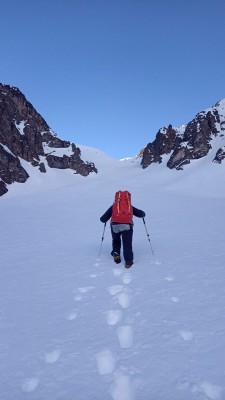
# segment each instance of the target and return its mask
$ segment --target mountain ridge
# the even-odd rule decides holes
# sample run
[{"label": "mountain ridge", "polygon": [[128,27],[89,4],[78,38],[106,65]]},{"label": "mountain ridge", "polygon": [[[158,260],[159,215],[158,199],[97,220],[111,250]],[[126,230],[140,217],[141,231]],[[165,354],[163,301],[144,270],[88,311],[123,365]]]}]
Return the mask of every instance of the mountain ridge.
[{"label": "mountain ridge", "polygon": [[[72,169],[74,173],[86,176],[92,172],[98,173],[93,163],[85,163],[80,156],[80,149],[73,143],[59,139],[49,126],[44,119],[35,109],[19,89],[8,85],[0,84],[0,114],[1,118],[0,127],[0,195],[4,195],[8,190],[8,186],[14,182],[25,183],[29,177],[29,175],[22,165],[21,160],[27,161],[35,168],[39,168],[40,173],[46,173],[46,167],[62,169]],[[63,149],[63,155],[56,155],[57,149]]]},{"label": "mountain ridge", "polygon": [[146,168],[153,163],[161,163],[163,154],[170,155],[167,165],[168,168],[178,170],[182,169],[193,160],[205,157],[212,149],[212,142],[215,138],[220,139],[213,158],[213,162],[221,163],[225,158],[225,144],[224,140],[225,122],[225,98],[209,108],[196,114],[193,120],[186,125],[183,125],[179,127],[173,127],[171,124],[166,127],[160,128],[156,135],[156,139],[152,142],[147,144],[143,151],[143,156],[141,164],[143,168]]},{"label": "mountain ridge", "polygon": [[[18,88],[7,85],[0,84],[0,196],[7,193],[11,184],[16,183],[24,183],[36,176],[50,175],[50,170],[70,170],[72,174],[80,175],[86,177],[93,172],[101,176],[103,170],[111,169],[112,174],[117,163],[128,166],[133,165],[141,170],[150,167],[150,172],[156,171],[152,166],[162,164],[166,169],[180,171],[196,160],[205,158],[209,162],[220,164],[224,161],[225,157],[224,133],[225,129],[225,99],[218,102],[212,107],[198,113],[188,124],[177,127],[170,125],[159,129],[153,142],[148,143],[139,153],[136,157],[127,157],[120,160],[114,160],[104,153],[97,149],[90,150],[87,146],[76,145],[68,141],[60,139],[52,130],[44,119],[35,109]],[[65,180],[65,175],[61,174],[61,179]],[[103,155],[100,163],[99,153]]]}]

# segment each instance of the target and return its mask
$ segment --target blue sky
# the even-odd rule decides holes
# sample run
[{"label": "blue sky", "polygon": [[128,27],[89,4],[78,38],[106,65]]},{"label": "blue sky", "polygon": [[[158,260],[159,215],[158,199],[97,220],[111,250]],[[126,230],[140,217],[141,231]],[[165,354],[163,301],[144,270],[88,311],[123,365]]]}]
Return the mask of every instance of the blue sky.
[{"label": "blue sky", "polygon": [[187,123],[200,111],[211,106],[221,99],[225,97],[225,53],[224,49],[225,27],[225,0],[44,0],[0,0],[1,19],[0,30],[0,48],[1,52],[0,73],[0,82],[18,87],[60,138],[100,149],[115,158],[119,158],[134,155],[149,142],[153,140],[159,128],[170,123],[175,126]]}]

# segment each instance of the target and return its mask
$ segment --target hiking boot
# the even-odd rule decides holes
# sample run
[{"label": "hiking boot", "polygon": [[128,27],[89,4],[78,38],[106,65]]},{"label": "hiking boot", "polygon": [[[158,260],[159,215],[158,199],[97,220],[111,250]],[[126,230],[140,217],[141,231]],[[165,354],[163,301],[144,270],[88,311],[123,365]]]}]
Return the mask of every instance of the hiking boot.
[{"label": "hiking boot", "polygon": [[119,264],[121,261],[120,255],[117,253],[115,252],[112,254],[114,258],[114,262],[117,264]]},{"label": "hiking boot", "polygon": [[130,268],[133,264],[133,262],[130,262],[125,264],[125,268]]}]

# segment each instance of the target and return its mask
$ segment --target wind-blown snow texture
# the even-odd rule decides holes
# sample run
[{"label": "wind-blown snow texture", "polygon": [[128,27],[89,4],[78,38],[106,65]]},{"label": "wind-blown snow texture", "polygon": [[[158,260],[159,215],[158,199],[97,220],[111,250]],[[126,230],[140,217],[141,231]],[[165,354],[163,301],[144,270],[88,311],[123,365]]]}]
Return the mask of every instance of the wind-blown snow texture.
[{"label": "wind-blown snow texture", "polygon": [[[162,164],[142,170],[135,159],[122,162],[111,159],[96,149],[82,148],[82,158],[95,162],[99,172],[88,177],[74,176],[72,172],[49,169],[47,174],[40,174],[30,167],[29,174],[33,177],[25,184],[14,184],[9,193],[1,199],[0,250],[1,257],[0,348],[0,396],[1,400],[204,400],[225,400],[225,332],[224,315],[225,293],[224,287],[225,269],[224,224],[225,173],[224,165],[210,163],[207,157],[193,162],[182,171],[171,171]],[[111,235],[107,225],[100,258],[99,253],[103,228],[99,218],[112,203],[114,192],[119,189],[131,190],[134,205],[146,211],[146,223],[155,255],[153,258],[142,220],[135,219],[134,242],[135,265],[129,270],[113,263],[111,255]]]}]

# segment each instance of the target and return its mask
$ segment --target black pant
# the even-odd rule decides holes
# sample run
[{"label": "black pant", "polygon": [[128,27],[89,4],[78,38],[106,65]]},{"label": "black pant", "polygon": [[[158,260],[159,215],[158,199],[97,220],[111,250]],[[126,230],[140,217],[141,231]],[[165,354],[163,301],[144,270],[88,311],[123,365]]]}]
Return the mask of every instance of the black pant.
[{"label": "black pant", "polygon": [[111,228],[112,238],[112,253],[115,252],[119,254],[120,254],[121,246],[121,236],[122,238],[124,259],[126,263],[133,263],[133,256],[132,245],[133,227],[131,224],[129,230],[125,230],[121,232],[116,233],[112,230],[112,226]]}]

